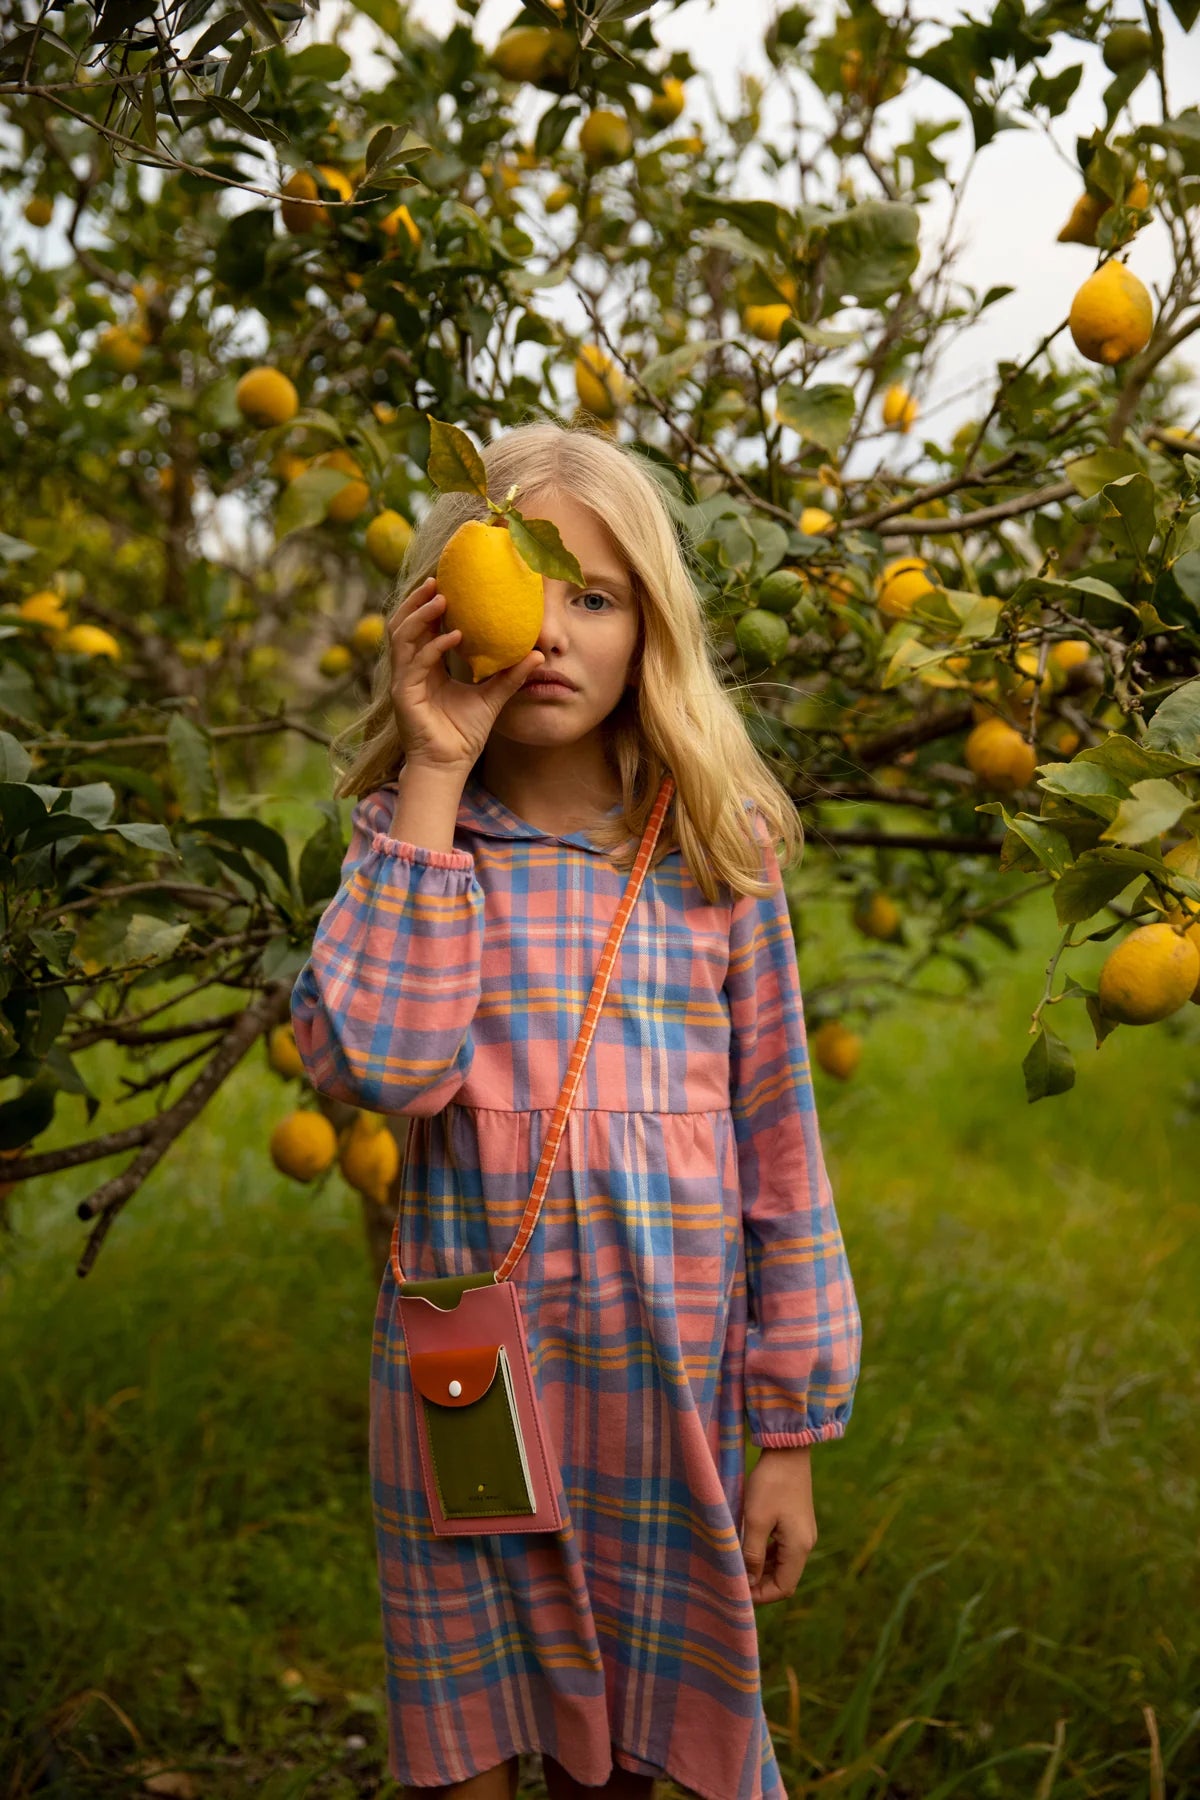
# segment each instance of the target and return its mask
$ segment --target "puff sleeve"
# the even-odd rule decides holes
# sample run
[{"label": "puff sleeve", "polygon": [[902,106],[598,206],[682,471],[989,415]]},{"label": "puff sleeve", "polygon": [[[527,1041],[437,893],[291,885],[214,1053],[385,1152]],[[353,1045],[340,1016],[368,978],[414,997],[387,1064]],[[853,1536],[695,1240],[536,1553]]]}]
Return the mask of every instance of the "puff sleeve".
[{"label": "puff sleeve", "polygon": [[484,899],[470,852],[433,850],[388,836],[396,792],[393,786],[379,789],[356,804],[339,889],[320,919],[309,959],[294,983],[291,1008],[296,1043],[307,1074],[316,1091],[368,1110],[414,1116],[433,1116],[452,1099],[469,1073],[475,1052],[470,1028],[480,1000]]},{"label": "puff sleeve", "polygon": [[851,1414],[861,1352],[860,1313],[820,1142],[794,940],[780,868],[764,819],[754,812],[755,831],[764,855],[763,877],[774,887],[770,897],[736,896],[731,915],[729,966],[725,984],[731,1023],[731,1100],[737,1148],[749,1312],[745,1356],[745,1408],[752,1441],[762,1448],[800,1446],[842,1437]]}]

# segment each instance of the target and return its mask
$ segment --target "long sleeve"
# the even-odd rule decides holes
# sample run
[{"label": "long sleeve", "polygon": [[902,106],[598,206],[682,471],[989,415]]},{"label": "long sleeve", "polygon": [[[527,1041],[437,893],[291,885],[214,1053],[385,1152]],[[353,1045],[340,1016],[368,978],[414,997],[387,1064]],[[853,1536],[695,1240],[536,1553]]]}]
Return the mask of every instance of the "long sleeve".
[{"label": "long sleeve", "polygon": [[339,889],[320,919],[309,960],[295,981],[291,1006],[296,1043],[308,1077],[318,1092],[372,1111],[418,1116],[433,1116],[451,1100],[469,1073],[475,1050],[470,1028],[480,1000],[484,899],[469,852],[436,851],[388,836],[395,791],[383,788],[365,798],[354,808],[351,839],[343,864]]},{"label": "long sleeve", "polygon": [[861,1350],[861,1319],[820,1142],[794,939],[778,861],[764,819],[754,812],[755,831],[764,853],[763,877],[774,883],[771,897],[736,896],[731,918],[730,957],[725,986],[731,1017],[731,1097],[738,1156],[749,1311],[745,1358],[745,1404],[752,1442],[763,1448],[798,1446],[841,1437],[851,1415]]}]

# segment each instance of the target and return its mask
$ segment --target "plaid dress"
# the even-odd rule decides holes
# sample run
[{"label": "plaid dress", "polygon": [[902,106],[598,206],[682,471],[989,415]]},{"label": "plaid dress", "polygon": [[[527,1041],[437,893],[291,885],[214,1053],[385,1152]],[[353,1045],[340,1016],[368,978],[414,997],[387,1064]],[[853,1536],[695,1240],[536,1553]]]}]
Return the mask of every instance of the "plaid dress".
[{"label": "plaid dress", "polygon": [[[458,1782],[523,1752],[548,1752],[581,1784],[600,1786],[619,1768],[671,1780],[706,1800],[786,1800],[763,1704],[756,1620],[740,1545],[747,1426],[759,1446],[805,1445],[842,1437],[851,1414],[861,1344],[860,1314],[818,1137],[793,936],[776,856],[758,814],[753,818],[773,896],[704,898],[676,849],[648,870],[619,952],[534,1235],[514,1271],[539,1396],[561,1465],[561,1531],[437,1539],[430,1528],[412,1423],[414,1405],[390,1265],[379,1291],[370,1372],[370,1467],[386,1659],[390,1774],[413,1786]],[[292,999],[296,1042],[316,1090],[411,1121],[402,1183],[401,1264],[409,1280],[494,1268],[514,1241],[605,939],[627,879],[582,831],[551,835],[501,805],[472,772],[462,798],[452,852],[392,839],[393,784],[357,804],[340,890],[325,912]]]}]

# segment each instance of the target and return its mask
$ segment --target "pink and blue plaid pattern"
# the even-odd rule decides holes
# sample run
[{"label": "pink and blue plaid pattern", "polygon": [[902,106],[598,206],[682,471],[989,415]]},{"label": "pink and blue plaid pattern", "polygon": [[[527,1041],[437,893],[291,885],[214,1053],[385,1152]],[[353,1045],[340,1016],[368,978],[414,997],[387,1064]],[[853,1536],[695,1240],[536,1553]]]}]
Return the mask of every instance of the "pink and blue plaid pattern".
[{"label": "pink and blue plaid pattern", "polygon": [[[536,1381],[562,1469],[561,1533],[437,1539],[429,1526],[411,1421],[413,1404],[390,1266],[379,1291],[371,1365],[371,1475],[387,1668],[390,1774],[417,1787],[462,1780],[522,1751],[548,1752],[584,1785],[602,1785],[614,1767],[669,1778],[705,1800],[786,1800],[763,1707],[756,1621],[740,1547],[745,1425],[760,1446],[813,1444],[842,1436],[851,1415],[862,1339],[858,1305],[818,1137],[794,944],[776,856],[756,815],[771,897],[706,900],[675,850],[650,869],[630,919],[535,1232],[515,1272]],[[494,1268],[514,1240],[607,932],[627,880],[582,832],[551,836],[511,813],[472,775],[462,797],[453,852],[436,852],[389,837],[395,788],[383,788],[357,805],[341,889],[326,911],[292,998],[296,1039],[314,1087],[358,1105],[412,1118],[403,1177],[400,1260],[409,1279]]]}]

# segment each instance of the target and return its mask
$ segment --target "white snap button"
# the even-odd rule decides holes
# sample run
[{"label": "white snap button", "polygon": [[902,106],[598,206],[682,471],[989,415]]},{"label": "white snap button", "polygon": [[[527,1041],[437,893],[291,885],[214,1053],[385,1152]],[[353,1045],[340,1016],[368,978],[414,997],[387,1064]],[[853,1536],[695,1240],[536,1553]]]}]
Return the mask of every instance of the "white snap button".
[{"label": "white snap button", "polygon": [[458,1397],[462,1391],[461,1381],[454,1379],[449,1382],[449,1392],[452,1397]]}]

